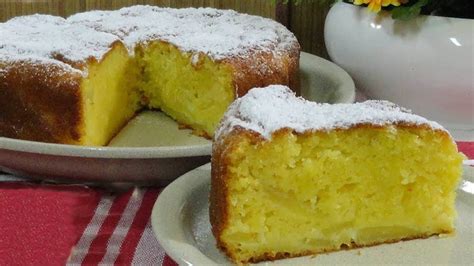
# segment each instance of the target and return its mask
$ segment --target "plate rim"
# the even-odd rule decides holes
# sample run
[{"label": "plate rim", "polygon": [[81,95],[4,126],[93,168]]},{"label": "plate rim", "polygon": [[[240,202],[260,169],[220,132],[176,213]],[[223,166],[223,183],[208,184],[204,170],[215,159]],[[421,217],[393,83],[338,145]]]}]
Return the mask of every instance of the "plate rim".
[{"label": "plate rim", "polygon": [[[337,99],[334,103],[354,103],[356,96],[356,90],[355,83],[349,73],[335,63],[322,57],[318,56],[314,54],[301,51],[300,54],[300,67],[303,61],[307,60],[316,61],[316,64],[312,65],[313,70],[317,70],[327,76],[331,76],[330,72],[331,73],[337,73],[333,76],[336,76],[340,78],[338,86],[337,85],[338,90],[343,92],[341,97]],[[302,59],[305,57],[307,59]]]},{"label": "plate rim", "polygon": [[[206,183],[210,183],[210,178],[195,178],[195,172],[202,170],[210,172],[211,167],[211,163],[207,163],[190,171],[176,179],[163,189],[153,205],[151,216],[151,224],[154,235],[165,252],[169,256],[179,265],[194,265],[187,258],[189,254],[189,251],[185,252],[184,251],[172,248],[163,236],[170,232],[169,227],[165,230],[161,230],[157,224],[159,224],[173,215],[166,211],[168,210],[167,204],[169,200],[173,205],[170,211],[173,211],[177,216],[186,205],[177,205],[177,203],[187,199],[190,193],[200,186]],[[192,246],[194,255],[200,258],[199,264],[216,265],[216,263],[207,257],[194,246]],[[162,208],[169,215],[158,214]],[[172,226],[176,229],[180,229],[177,223],[173,223]],[[181,229],[181,237],[185,237],[185,232]],[[168,196],[168,194],[175,195],[175,198]],[[180,197],[181,201],[176,199],[176,197]],[[174,199],[171,202],[170,199]]]},{"label": "plate rim", "polygon": [[82,146],[66,144],[49,143],[34,141],[8,138],[6,137],[0,137],[0,150],[6,150],[14,152],[18,152],[45,155],[73,157],[102,158],[118,159],[121,158],[130,159],[167,158],[184,157],[207,156],[211,155],[212,143],[199,145],[173,146],[141,147],[127,147],[89,146]]}]

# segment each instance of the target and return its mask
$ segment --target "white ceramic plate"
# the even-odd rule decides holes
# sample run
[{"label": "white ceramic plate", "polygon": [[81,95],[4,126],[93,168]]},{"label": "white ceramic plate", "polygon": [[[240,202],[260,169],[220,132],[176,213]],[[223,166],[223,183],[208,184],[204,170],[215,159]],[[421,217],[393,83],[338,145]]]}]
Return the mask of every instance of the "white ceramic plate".
[{"label": "white ceramic plate", "polygon": [[[160,195],[154,207],[152,214],[152,223],[153,229],[161,245],[169,256],[180,265],[214,265],[231,264],[224,255],[216,249],[209,222],[208,200],[210,185],[210,165],[206,164],[180,177],[167,187]],[[428,239],[405,241],[393,244],[388,244],[346,251],[342,251],[319,255],[261,263],[259,264],[290,265],[343,265],[352,264],[375,265],[389,264],[422,265],[447,265],[452,264],[471,265],[474,261],[474,188],[473,167],[466,169],[465,179],[458,193],[457,206],[458,216],[456,225],[457,231],[456,235],[444,238],[434,237]]]},{"label": "white ceramic plate", "polygon": [[211,141],[192,135],[190,130],[180,130],[176,122],[162,113],[149,111],[141,113],[136,117],[113,139],[108,147],[86,147],[70,145],[53,144],[4,138],[0,138],[0,170],[20,176],[64,182],[127,182],[165,185],[186,172],[209,161],[211,150]]},{"label": "white ceramic plate", "polygon": [[[0,171],[22,176],[59,181],[78,182],[88,181],[99,182],[140,182],[160,184],[166,184],[192,169],[209,161],[211,150],[211,142],[202,138],[194,136],[187,130],[179,130],[177,123],[162,113],[149,111],[141,113],[122,130],[107,147],[87,147],[53,144],[12,139],[0,137]],[[354,100],[355,89],[353,81],[346,72],[334,64],[322,58],[302,52],[300,65],[301,91],[303,96],[314,101],[331,103],[350,102]]]}]

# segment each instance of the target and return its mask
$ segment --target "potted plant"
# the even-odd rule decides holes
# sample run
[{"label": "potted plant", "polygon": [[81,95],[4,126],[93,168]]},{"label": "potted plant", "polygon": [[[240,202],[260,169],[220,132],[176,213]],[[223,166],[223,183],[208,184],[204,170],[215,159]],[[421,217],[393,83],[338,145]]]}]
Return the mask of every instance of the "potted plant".
[{"label": "potted plant", "polygon": [[415,112],[438,121],[449,129],[457,132],[465,138],[474,139],[474,1],[470,0],[354,0],[335,3],[331,8],[325,21],[325,43],[331,59],[345,69],[354,79],[358,88],[362,90],[371,98],[389,100],[409,108]]}]

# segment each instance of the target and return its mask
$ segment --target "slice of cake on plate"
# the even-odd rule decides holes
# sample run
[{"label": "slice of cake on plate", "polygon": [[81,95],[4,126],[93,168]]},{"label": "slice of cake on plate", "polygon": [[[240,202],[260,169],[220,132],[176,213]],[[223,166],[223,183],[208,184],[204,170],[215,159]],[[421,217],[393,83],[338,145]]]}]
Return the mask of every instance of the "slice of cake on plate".
[{"label": "slice of cake on plate", "polygon": [[244,263],[314,254],[346,248],[359,247],[452,233],[454,229],[456,188],[461,177],[463,156],[458,151],[455,143],[450,135],[442,126],[386,101],[370,101],[352,104],[319,104],[296,97],[286,86],[271,86],[267,88],[254,89],[231,105],[215,135],[212,159],[212,183],[210,199],[210,219],[218,247],[236,263]]}]

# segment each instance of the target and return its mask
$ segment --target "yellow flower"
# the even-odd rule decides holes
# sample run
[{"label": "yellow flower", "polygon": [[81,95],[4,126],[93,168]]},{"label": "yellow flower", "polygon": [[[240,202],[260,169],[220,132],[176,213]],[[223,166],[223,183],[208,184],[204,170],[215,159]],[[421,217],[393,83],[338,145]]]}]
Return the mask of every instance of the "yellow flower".
[{"label": "yellow flower", "polygon": [[354,0],[354,5],[368,4],[368,9],[373,12],[378,13],[381,9],[382,6],[385,7],[389,5],[398,6],[402,3],[400,2],[406,2],[402,0]]}]

